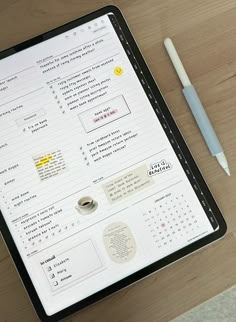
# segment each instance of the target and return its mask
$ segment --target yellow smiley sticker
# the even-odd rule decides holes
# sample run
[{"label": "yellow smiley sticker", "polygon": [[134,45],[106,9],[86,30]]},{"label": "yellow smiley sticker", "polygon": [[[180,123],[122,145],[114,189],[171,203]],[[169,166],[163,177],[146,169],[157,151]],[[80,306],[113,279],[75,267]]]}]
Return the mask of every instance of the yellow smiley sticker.
[{"label": "yellow smiley sticker", "polygon": [[115,66],[114,73],[116,76],[121,76],[123,73],[123,69],[121,67],[117,66],[116,68]]}]

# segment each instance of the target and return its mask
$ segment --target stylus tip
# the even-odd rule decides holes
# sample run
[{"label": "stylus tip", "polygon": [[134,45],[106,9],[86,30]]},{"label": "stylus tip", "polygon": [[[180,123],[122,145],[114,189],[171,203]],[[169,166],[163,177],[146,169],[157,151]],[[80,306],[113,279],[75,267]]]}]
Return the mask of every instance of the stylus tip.
[{"label": "stylus tip", "polygon": [[224,168],[224,169],[228,176],[231,176],[229,168]]}]

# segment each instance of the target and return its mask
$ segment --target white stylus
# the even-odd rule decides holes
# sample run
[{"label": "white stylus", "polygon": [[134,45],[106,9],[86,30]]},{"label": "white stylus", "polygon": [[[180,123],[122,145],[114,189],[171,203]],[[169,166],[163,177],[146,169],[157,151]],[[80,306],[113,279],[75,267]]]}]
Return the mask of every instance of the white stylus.
[{"label": "white stylus", "polygon": [[212,155],[216,157],[219,163],[226,173],[230,176],[230,172],[227,160],[223,151],[223,149],[218,139],[210,121],[206,113],[198,95],[194,87],[191,83],[186,72],[182,63],[170,38],[165,38],[164,43],[165,47],[172,62],[180,80],[184,88],[182,90],[188,104],[199,128]]}]

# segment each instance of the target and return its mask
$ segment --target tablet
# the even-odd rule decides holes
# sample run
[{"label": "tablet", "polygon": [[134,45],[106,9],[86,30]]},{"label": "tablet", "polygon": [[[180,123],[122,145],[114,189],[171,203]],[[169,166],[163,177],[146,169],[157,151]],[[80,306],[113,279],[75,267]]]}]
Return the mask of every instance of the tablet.
[{"label": "tablet", "polygon": [[1,211],[0,220],[1,232],[31,300],[41,320],[46,321],[56,321],[130,284],[223,236],[226,230],[226,224],[177,127],[120,12],[116,7],[108,6],[65,25],[0,53],[0,203]]}]

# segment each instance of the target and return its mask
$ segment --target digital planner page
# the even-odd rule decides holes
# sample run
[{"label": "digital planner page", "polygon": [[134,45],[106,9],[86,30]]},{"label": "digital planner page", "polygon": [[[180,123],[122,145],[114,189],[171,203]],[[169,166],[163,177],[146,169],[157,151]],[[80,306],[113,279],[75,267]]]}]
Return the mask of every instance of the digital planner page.
[{"label": "digital planner page", "polygon": [[0,207],[18,249],[47,314],[51,315],[91,295],[212,232],[213,228],[200,203],[160,123],[108,16],[106,15],[4,59],[0,63]]}]

